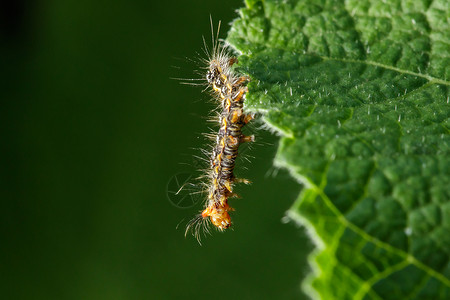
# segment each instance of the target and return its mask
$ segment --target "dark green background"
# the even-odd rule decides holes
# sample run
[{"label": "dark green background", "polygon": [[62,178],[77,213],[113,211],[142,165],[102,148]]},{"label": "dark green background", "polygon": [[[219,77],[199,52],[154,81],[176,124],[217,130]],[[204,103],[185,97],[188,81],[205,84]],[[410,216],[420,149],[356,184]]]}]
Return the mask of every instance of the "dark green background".
[{"label": "dark green background", "polygon": [[304,260],[311,247],[301,230],[291,223],[284,224],[280,221],[301,188],[282,171],[275,179],[271,174],[277,138],[258,128],[261,124],[256,122],[253,130],[259,141],[245,154],[253,162],[239,161],[238,172],[253,181],[253,185],[236,187],[242,198],[233,200],[235,229],[208,237],[200,247],[192,237],[184,238],[184,223],[202,207],[179,209],[169,203],[166,193],[167,182],[176,174],[194,169],[192,156],[200,153],[191,149],[202,145],[201,135],[209,126],[204,119],[211,107],[206,93],[201,93],[202,88],[181,85],[170,77],[193,78],[196,65],[186,58],[196,58],[202,47],[201,35],[210,36],[209,15],[224,22],[221,36],[224,37],[242,1],[52,1],[17,3],[1,32],[1,153],[0,192],[1,202],[0,289],[3,299],[289,299],[302,298],[300,282],[308,270]]}]

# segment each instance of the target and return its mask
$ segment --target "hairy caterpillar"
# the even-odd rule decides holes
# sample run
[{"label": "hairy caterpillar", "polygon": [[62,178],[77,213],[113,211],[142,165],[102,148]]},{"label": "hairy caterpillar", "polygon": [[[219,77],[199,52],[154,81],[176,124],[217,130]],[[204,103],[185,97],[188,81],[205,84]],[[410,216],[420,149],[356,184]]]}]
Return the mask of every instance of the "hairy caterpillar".
[{"label": "hairy caterpillar", "polygon": [[217,30],[217,35],[214,39],[212,22],[211,20],[212,40],[212,50],[208,49],[204,40],[204,50],[207,58],[202,60],[206,68],[206,76],[207,84],[211,88],[213,97],[220,105],[218,119],[219,129],[215,135],[214,140],[215,144],[210,155],[210,167],[207,171],[207,188],[208,194],[204,210],[187,224],[186,235],[190,230],[199,241],[202,229],[209,233],[208,226],[211,222],[218,230],[223,231],[231,226],[231,218],[229,212],[235,210],[228,204],[228,199],[237,196],[233,191],[233,185],[240,182],[248,184],[248,180],[234,177],[234,170],[239,147],[241,143],[254,141],[254,136],[245,136],[242,132],[243,127],[254,118],[254,114],[246,114],[243,110],[243,103],[248,90],[246,84],[250,79],[237,73],[232,67],[238,60],[231,55],[227,47],[217,40],[220,27],[220,21]]}]

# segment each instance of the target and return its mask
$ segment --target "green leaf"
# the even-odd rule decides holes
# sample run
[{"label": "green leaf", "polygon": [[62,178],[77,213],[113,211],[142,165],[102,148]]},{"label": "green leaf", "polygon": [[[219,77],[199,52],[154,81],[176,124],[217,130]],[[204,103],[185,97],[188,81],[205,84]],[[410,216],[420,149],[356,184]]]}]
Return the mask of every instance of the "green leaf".
[{"label": "green leaf", "polygon": [[367,1],[363,0],[332,1],[270,0],[262,1],[246,0],[247,7],[240,10],[240,18],[234,21],[227,41],[240,52],[239,69],[251,77],[246,102],[247,111],[260,112],[266,125],[282,135],[275,164],[288,169],[305,187],[289,212],[290,217],[306,226],[317,247],[309,259],[313,272],[302,286],[311,297],[326,299],[450,299],[450,145],[449,124],[450,32],[449,28],[450,12],[448,0]]}]

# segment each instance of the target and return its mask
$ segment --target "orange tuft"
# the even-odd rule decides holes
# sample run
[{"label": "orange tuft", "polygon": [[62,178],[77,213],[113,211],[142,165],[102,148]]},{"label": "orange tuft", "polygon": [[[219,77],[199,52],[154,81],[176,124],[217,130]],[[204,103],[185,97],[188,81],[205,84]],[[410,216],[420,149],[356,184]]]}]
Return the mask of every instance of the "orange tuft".
[{"label": "orange tuft", "polygon": [[218,206],[208,206],[202,213],[202,217],[205,218],[210,217],[210,219],[214,226],[221,230],[228,229],[231,225],[231,218],[228,212],[229,211],[234,210],[226,203],[225,203]]}]

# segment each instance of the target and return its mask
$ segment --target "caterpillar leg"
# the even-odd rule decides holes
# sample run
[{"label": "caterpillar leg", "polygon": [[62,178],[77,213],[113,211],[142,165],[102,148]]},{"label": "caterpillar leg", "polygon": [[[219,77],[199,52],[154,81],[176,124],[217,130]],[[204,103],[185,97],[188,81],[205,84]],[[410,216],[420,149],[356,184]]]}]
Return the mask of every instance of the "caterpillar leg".
[{"label": "caterpillar leg", "polygon": [[247,184],[251,184],[251,181],[243,178],[235,178],[234,181],[236,183],[243,183],[249,185]]},{"label": "caterpillar leg", "polygon": [[244,87],[240,88],[238,92],[237,92],[232,96],[232,100],[236,102],[240,101],[244,95],[248,90],[248,88],[247,87]]},{"label": "caterpillar leg", "polygon": [[249,142],[254,142],[255,140],[255,139],[254,135],[249,136],[241,135],[240,139],[240,143]]},{"label": "caterpillar leg", "polygon": [[234,85],[242,85],[242,84],[250,81],[250,78],[247,76],[242,76],[238,78],[233,84]]},{"label": "caterpillar leg", "polygon": [[238,59],[235,57],[231,57],[228,61],[228,66],[230,66],[230,68],[233,64],[238,63]]},{"label": "caterpillar leg", "polygon": [[228,136],[228,146],[233,147],[237,147],[241,141],[240,142],[240,138],[231,136]]},{"label": "caterpillar leg", "polygon": [[244,123],[246,124],[248,123],[255,118],[255,114],[251,113],[249,114],[247,114],[244,118]]},{"label": "caterpillar leg", "polygon": [[232,192],[232,186],[230,181],[227,181],[223,183],[223,184],[231,194]]},{"label": "caterpillar leg", "polygon": [[232,113],[230,121],[233,123],[237,123],[243,115],[242,109],[236,109],[232,111]]}]

